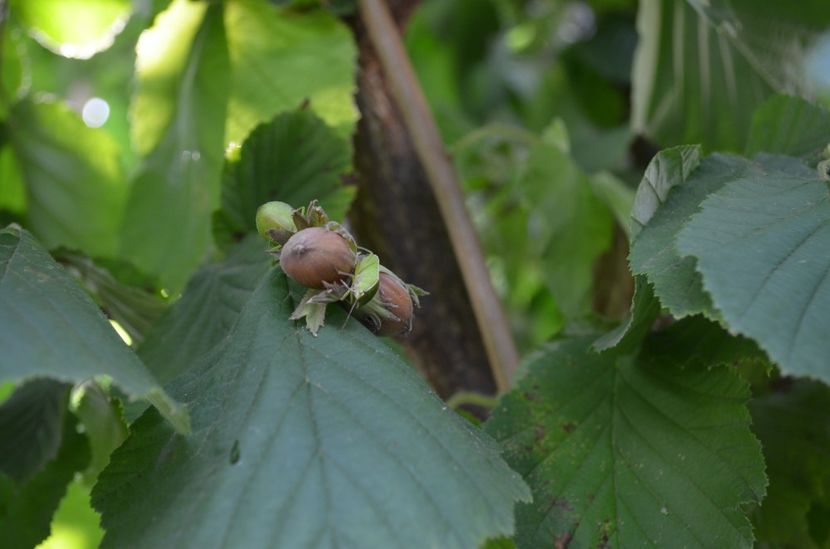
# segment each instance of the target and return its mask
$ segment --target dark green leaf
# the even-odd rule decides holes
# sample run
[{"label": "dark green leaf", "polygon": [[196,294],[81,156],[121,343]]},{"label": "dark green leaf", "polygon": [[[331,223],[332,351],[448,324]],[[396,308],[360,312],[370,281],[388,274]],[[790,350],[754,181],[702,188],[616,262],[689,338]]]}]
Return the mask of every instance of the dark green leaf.
[{"label": "dark green leaf", "polygon": [[0,532],[2,532],[2,545],[4,549],[29,549],[35,546],[49,535],[49,526],[53,515],[65,493],[67,486],[77,472],[82,471],[89,461],[89,449],[85,437],[77,432],[75,417],[67,413],[62,426],[61,446],[56,457],[31,479],[18,485],[5,475],[0,474]]},{"label": "dark green leaf", "polygon": [[753,516],[758,541],[777,547],[819,548],[828,546],[827,524],[830,517],[830,389],[823,384],[807,380],[794,380],[781,379],[773,392],[754,399],[750,404],[754,430],[763,444],[770,480],[768,495]]},{"label": "dark green leaf", "polygon": [[754,0],[716,0],[706,1],[645,0],[640,3],[638,14],[639,45],[635,56],[632,124],[636,130],[644,133],[663,146],[700,142],[712,150],[742,151],[755,109],[769,96],[775,93],[808,93],[803,60],[808,47],[830,23],[830,13],[824,0],[804,0],[795,7],[785,0],[773,0],[760,3]]},{"label": "dark green leaf", "polygon": [[171,380],[199,359],[210,352],[226,338],[238,316],[270,264],[270,258],[265,252],[266,245],[258,235],[250,235],[242,242],[230,250],[228,257],[222,262],[206,266],[195,274],[184,291],[183,296],[156,325],[139,350],[139,354],[149,369],[163,382]]},{"label": "dark green leaf", "polygon": [[29,28],[32,35],[43,45],[56,53],[69,57],[88,58],[95,53],[112,45],[115,35],[122,30],[130,13],[131,2],[127,0],[88,0],[78,1],[56,0],[10,0],[12,14]]},{"label": "dark green leaf", "polygon": [[[717,315],[695,269],[695,258],[682,256],[676,248],[677,235],[707,195],[752,169],[750,162],[738,157],[719,155],[713,155],[703,160],[698,168],[682,184],[684,171],[679,162],[667,165],[665,170],[661,170],[661,181],[676,181],[662,186],[671,189],[664,203],[660,206],[634,240],[629,258],[632,271],[636,274],[646,275],[662,305],[677,317],[701,313],[711,316]],[[645,203],[638,198],[635,202],[635,212]],[[654,212],[650,206],[644,210]],[[638,190],[638,197],[644,196]]]},{"label": "dark green leaf", "polygon": [[0,408],[0,473],[19,483],[25,482],[48,462],[54,459],[60,447],[69,394],[69,386],[49,379],[35,379],[21,385]]},{"label": "dark green leaf", "polygon": [[11,110],[8,126],[10,140],[26,186],[28,208],[26,218],[29,227],[48,248],[63,246],[81,250],[92,255],[113,256],[117,250],[119,231],[127,189],[119,162],[119,152],[115,143],[103,130],[86,127],[77,114],[61,103],[26,99],[17,102]]},{"label": "dark green leaf", "polygon": [[644,344],[644,351],[653,359],[685,365],[693,365],[700,368],[715,365],[744,365],[750,361],[766,363],[766,357],[753,340],[729,334],[726,329],[717,323],[700,316],[683,318],[651,336]]},{"label": "dark green leaf", "polygon": [[238,156],[227,160],[225,165],[219,226],[235,235],[256,232],[255,217],[258,206],[269,201],[278,200],[298,208],[317,198],[330,217],[336,220],[343,220],[354,193],[354,187],[343,186],[340,179],[351,167],[351,149],[349,142],[328,126],[311,111],[304,109],[280,114],[270,122],[257,127],[244,142]]},{"label": "dark green leaf", "polygon": [[131,397],[146,399],[153,404],[182,432],[188,429],[188,413],[163,391],[135,354],[122,342],[99,309],[75,282],[27,232],[11,227],[0,231],[0,356],[0,380],[18,381],[34,377],[47,377],[70,383],[78,383],[97,376],[108,376]]},{"label": "dark green leaf", "polygon": [[338,129],[345,138],[350,136],[358,116],[353,99],[355,90],[356,50],[350,31],[332,15],[319,11],[305,13],[277,8],[264,0],[249,0],[242,2],[228,2],[225,7],[225,17],[231,62],[234,71],[227,127],[226,141],[240,143],[255,126],[270,119],[279,112],[295,109],[305,102],[330,125]]},{"label": "dark green leaf", "polygon": [[316,337],[287,319],[296,304],[289,297],[286,278],[275,269],[260,284],[225,341],[179,378],[171,390],[187,400],[193,412],[194,436],[186,438],[173,434],[152,409],[138,420],[128,441],[116,451],[93,492],[93,503],[102,513],[106,534],[103,547],[204,547],[319,546],[361,547],[474,547],[491,537],[513,531],[512,503],[528,498],[527,488],[499,457],[497,446],[431,394],[417,372],[355,321],[340,329],[345,314],[337,309],[336,320]]},{"label": "dark green leaf", "polygon": [[700,212],[693,216],[679,234],[676,244],[682,253],[694,256],[705,287],[730,330],[753,338],[785,372],[830,381],[830,340],[827,336],[827,316],[830,311],[830,197],[826,181],[794,159],[774,158],[762,160],[762,170],[755,173],[733,173],[702,202]]},{"label": "dark green leaf", "polygon": [[481,546],[481,549],[516,549],[515,542],[510,538],[504,537],[500,537],[489,540]]},{"label": "dark green leaf", "polygon": [[749,157],[761,152],[783,154],[805,158],[810,161],[817,160],[821,153],[830,143],[830,112],[801,98],[782,96],[775,96],[762,105],[754,114],[746,151]]},{"label": "dark green leaf", "polygon": [[517,544],[521,547],[569,546],[573,547],[620,546],[752,547],[752,528],[740,508],[742,504],[761,500],[766,484],[760,446],[749,430],[750,419],[745,403],[749,396],[746,384],[732,369],[684,366],[656,357],[617,357],[590,351],[590,337],[552,344],[528,364],[528,373],[508,395],[485,426],[504,445],[508,462],[523,475],[533,491],[534,503],[517,507]]},{"label": "dark green leaf", "polygon": [[137,91],[131,107],[134,140],[140,153],[146,155],[135,179],[129,196],[123,234],[122,253],[144,271],[159,276],[162,283],[176,294],[204,257],[211,243],[210,219],[219,202],[225,116],[230,86],[228,75],[230,68],[224,30],[221,5],[177,0],[159,16],[153,27],[143,33],[137,47]]}]

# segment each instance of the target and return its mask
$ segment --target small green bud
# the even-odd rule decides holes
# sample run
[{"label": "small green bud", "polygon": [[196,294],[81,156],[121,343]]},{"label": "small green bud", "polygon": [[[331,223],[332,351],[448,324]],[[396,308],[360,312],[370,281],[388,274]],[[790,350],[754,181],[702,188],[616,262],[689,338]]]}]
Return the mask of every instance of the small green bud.
[{"label": "small green bud", "polygon": [[289,205],[283,202],[276,201],[272,201],[264,204],[259,207],[256,214],[256,226],[260,235],[267,240],[272,241],[278,244],[284,244],[297,229],[293,219],[293,213],[294,209]]}]

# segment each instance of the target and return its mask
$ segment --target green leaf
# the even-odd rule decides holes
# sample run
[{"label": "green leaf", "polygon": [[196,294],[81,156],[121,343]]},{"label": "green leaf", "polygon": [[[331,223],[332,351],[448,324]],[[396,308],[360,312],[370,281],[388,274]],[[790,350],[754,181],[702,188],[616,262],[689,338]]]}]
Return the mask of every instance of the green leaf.
[{"label": "green leaf", "polygon": [[28,208],[26,217],[28,226],[48,248],[63,246],[81,250],[92,255],[113,256],[117,250],[119,229],[127,190],[120,165],[118,146],[103,130],[86,127],[78,115],[62,103],[24,99],[15,104],[7,121],[10,141],[26,186]]},{"label": "green leaf", "polygon": [[16,482],[24,482],[37,472],[48,462],[54,459],[60,447],[70,388],[65,384],[47,379],[35,379],[21,385],[0,408],[0,474],[4,474]]},{"label": "green leaf", "polygon": [[684,367],[690,365],[701,368],[717,365],[745,366],[752,362],[768,365],[767,357],[752,340],[731,334],[720,324],[700,316],[684,318],[655,333],[645,341],[643,348],[652,360],[671,362]]},{"label": "green leaf", "polygon": [[233,69],[233,82],[226,131],[226,142],[240,143],[255,126],[270,119],[279,112],[295,109],[305,102],[329,125],[338,129],[343,137],[350,137],[358,116],[354,102],[357,53],[350,30],[335,17],[322,11],[302,12],[276,8],[264,0],[247,0],[225,3],[225,17],[231,62]]},{"label": "green leaf", "polygon": [[658,190],[655,197],[665,196],[665,189],[671,189],[661,206],[654,212],[652,201],[639,191],[634,207],[635,221],[642,218],[638,210],[653,213],[633,242],[629,259],[633,273],[646,275],[662,305],[677,318],[700,313],[713,317],[717,314],[695,268],[695,259],[679,253],[676,247],[677,234],[694,214],[705,197],[718,189],[727,182],[735,179],[752,169],[752,164],[743,158],[721,155],[713,155],[703,160],[698,168],[683,182],[687,169],[679,161],[671,162],[659,170],[661,175],[657,183],[641,183],[641,190],[647,184]]},{"label": "green leaf", "polygon": [[642,132],[663,146],[700,142],[711,150],[742,150],[755,109],[772,93],[809,93],[805,78],[804,57],[810,43],[818,38],[830,22],[830,14],[824,0],[804,0],[795,10],[790,2],[776,0],[760,3],[754,0],[645,0],[639,4],[637,25],[640,37],[633,70],[632,123],[636,131]]},{"label": "green leaf", "polygon": [[772,546],[812,548],[827,547],[828,542],[827,519],[830,508],[830,432],[828,428],[830,404],[830,389],[823,384],[807,380],[793,380],[781,379],[771,393],[753,399],[750,404],[754,430],[762,442],[770,480],[767,496],[752,517],[759,542]]},{"label": "green leaf", "polygon": [[[262,281],[221,346],[203,356],[170,389],[187,400],[193,412],[194,435],[186,438],[173,434],[152,410],[133,424],[132,436],[117,450],[92,493],[107,533],[103,547],[204,547],[237,546],[446,547],[472,547],[489,537],[513,531],[513,501],[528,499],[527,488],[499,457],[496,445],[432,395],[416,371],[355,321],[343,328],[323,330],[317,338],[287,319],[294,307],[284,275],[274,269]],[[341,324],[345,314],[339,310],[335,325]]]},{"label": "green leaf", "polygon": [[7,146],[0,147],[0,210],[7,210],[21,215],[26,209],[26,189],[23,181],[21,172],[12,148]]},{"label": "green leaf", "polygon": [[660,312],[660,303],[654,294],[654,290],[643,275],[636,275],[635,280],[635,288],[629,313],[620,325],[597,339],[592,346],[593,350],[600,352],[614,348],[616,352],[629,353],[638,347],[643,338],[648,334],[655,320]]},{"label": "green leaf", "polygon": [[590,177],[591,186],[595,194],[606,206],[613,214],[615,219],[620,227],[625,231],[626,235],[630,241],[630,217],[635,195],[634,191],[625,183],[614,175],[608,172],[599,172]]},{"label": "green leaf", "polygon": [[[648,278],[643,273],[637,274],[636,260],[639,266],[641,257],[638,252],[635,260],[635,246],[640,251],[643,245],[636,246],[641,232],[667,200],[672,189],[682,184],[700,164],[701,154],[700,147],[695,145],[670,148],[659,152],[650,162],[634,196],[630,212],[630,234],[633,241],[630,259],[635,278],[635,289],[629,313],[624,321],[614,329],[596,340],[593,345],[594,350],[601,351],[616,348],[618,352],[627,353],[633,351],[647,334],[660,311],[660,303],[649,280],[652,276],[659,278],[652,272]],[[672,256],[671,233],[658,234],[656,239],[653,233],[660,230],[655,228],[661,217],[646,232],[646,246],[650,241],[659,240],[664,262],[680,260]],[[647,253],[655,255],[657,247],[653,245]],[[675,220],[669,218],[662,221],[670,223]],[[653,255],[647,258],[651,260],[657,259]],[[661,289],[665,286],[660,278]]]},{"label": "green leaf", "polygon": [[631,211],[631,231],[633,236],[637,236],[642,229],[654,216],[660,206],[665,203],[671,190],[686,181],[694,170],[699,167],[702,156],[701,146],[696,145],[685,145],[662,150],[652,158],[636,191]]},{"label": "green leaf", "polygon": [[230,250],[226,260],[204,267],[193,276],[180,299],[154,327],[139,350],[139,355],[161,382],[167,382],[188,369],[196,360],[209,353],[224,340],[235,323],[239,314],[270,265],[270,258],[265,251],[265,243],[257,235],[251,235]]},{"label": "green leaf", "polygon": [[135,354],[123,343],[91,299],[27,232],[11,227],[0,231],[0,341],[0,380],[19,381],[34,377],[47,377],[70,383],[78,383],[97,376],[108,376],[131,397],[144,398],[156,406],[179,431],[186,432],[188,428],[188,413],[163,391]]},{"label": "green leaf", "polygon": [[193,74],[203,62],[204,50],[211,38],[205,28],[210,25],[205,21],[208,10],[207,4],[176,0],[164,11],[157,15],[152,27],[141,33],[136,49],[136,88],[130,106],[132,141],[140,154],[147,155],[160,145],[169,127],[174,126],[179,111],[187,109],[194,86],[198,81]]},{"label": "green leaf", "polygon": [[523,475],[533,491],[534,503],[517,506],[517,546],[526,547],[570,546],[574,547],[655,545],[660,546],[752,547],[752,528],[739,506],[762,499],[766,482],[759,444],[749,431],[750,418],[745,403],[749,396],[746,384],[732,369],[685,366],[655,357],[621,357],[590,352],[590,337],[551,344],[528,365],[528,373],[504,399],[486,425],[486,430],[503,443],[508,463]]},{"label": "green leaf", "polygon": [[589,179],[568,155],[556,147],[541,143],[531,149],[526,169],[518,181],[519,190],[529,210],[528,226],[526,230],[531,231],[531,244],[540,258],[544,278],[560,309],[569,317],[580,316],[588,311],[595,260],[612,244],[613,218],[611,212],[595,195]]},{"label": "green leaf", "polygon": [[162,283],[176,294],[204,257],[211,243],[210,219],[219,202],[225,116],[230,85],[228,75],[230,68],[223,24],[221,5],[177,0],[157,18],[154,26],[142,34],[138,44],[136,68],[137,88],[131,108],[135,145],[145,157],[132,184],[123,231],[122,254],[144,271],[159,276]]},{"label": "green leaf", "polygon": [[14,16],[30,29],[30,33],[44,46],[57,53],[66,57],[89,58],[95,53],[112,45],[115,37],[123,28],[130,15],[131,5],[130,0],[11,0],[11,10]]},{"label": "green leaf", "polygon": [[66,495],[61,501],[52,521],[50,537],[40,545],[38,549],[99,548],[103,533],[99,526],[100,516],[92,509],[90,501],[90,489],[76,476],[75,480],[69,484]]},{"label": "green leaf", "polygon": [[73,411],[83,425],[84,431],[88,438],[91,452],[91,458],[89,466],[85,472],[84,477],[91,486],[99,473],[108,464],[111,453],[127,438],[127,428],[121,416],[119,404],[108,396],[105,392],[97,383],[90,381],[75,389],[72,397],[73,403]]},{"label": "green leaf", "polygon": [[785,372],[830,381],[830,340],[827,336],[827,317],[830,312],[830,208],[830,194],[826,183],[795,159],[774,158],[763,160],[762,171],[744,174],[734,173],[702,202],[700,212],[692,217],[678,236],[677,245],[681,253],[694,256],[705,287],[731,331],[753,338]]},{"label": "green leaf", "polygon": [[351,169],[351,148],[348,141],[339,135],[312,112],[306,109],[279,114],[270,122],[258,126],[246,139],[237,157],[226,160],[222,193],[221,210],[218,214],[218,227],[233,234],[244,234],[256,232],[255,218],[258,207],[267,201],[280,200],[298,209],[316,198],[332,219],[343,220],[354,195],[354,187],[343,186],[340,177]]},{"label": "green leaf", "polygon": [[748,157],[761,152],[783,154],[805,158],[809,161],[817,160],[830,141],[830,112],[801,98],[782,96],[775,96],[759,107],[753,116],[752,125],[746,150]]},{"label": "green leaf", "polygon": [[51,461],[36,475],[24,483],[16,484],[7,476],[0,474],[0,530],[3,534],[3,549],[29,549],[35,546],[49,535],[49,528],[52,517],[66,491],[67,486],[77,472],[82,470],[89,461],[89,450],[85,437],[77,432],[75,417],[67,413],[62,428],[62,443],[55,459]]},{"label": "green leaf", "polygon": [[373,296],[377,289],[379,284],[380,264],[378,256],[374,254],[367,254],[360,258],[355,268],[355,272],[351,290],[354,298],[358,301],[365,298],[369,299]]},{"label": "green leaf", "polygon": [[21,30],[8,24],[4,21],[3,35],[0,39],[2,58],[2,65],[0,65],[0,120],[4,120],[7,116],[10,105],[28,91],[31,79],[28,56],[24,46]]},{"label": "green leaf", "polygon": [[156,293],[150,290],[129,285],[117,280],[108,267],[88,257],[78,254],[66,252],[59,254],[57,258],[88,292],[109,318],[117,322],[127,333],[134,344],[143,341],[145,334],[167,309],[167,303]]}]

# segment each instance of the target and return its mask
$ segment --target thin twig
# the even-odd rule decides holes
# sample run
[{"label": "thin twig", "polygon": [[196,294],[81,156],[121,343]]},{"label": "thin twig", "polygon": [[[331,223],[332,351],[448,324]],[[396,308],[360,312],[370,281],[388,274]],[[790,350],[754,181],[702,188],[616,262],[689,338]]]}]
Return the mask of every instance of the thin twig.
[{"label": "thin twig", "polygon": [[492,284],[475,228],[467,211],[455,171],[446,153],[438,130],[402,42],[401,37],[384,0],[360,0],[360,15],[375,51],[379,58],[397,105],[401,112],[420,161],[424,167],[447,229],[472,305],[499,393],[507,392],[518,362],[518,355],[506,317]]},{"label": "thin twig", "polygon": [[498,405],[499,401],[498,399],[491,396],[471,391],[459,391],[451,396],[446,402],[447,406],[457,410],[460,406],[467,405],[479,406],[488,410],[492,410]]}]

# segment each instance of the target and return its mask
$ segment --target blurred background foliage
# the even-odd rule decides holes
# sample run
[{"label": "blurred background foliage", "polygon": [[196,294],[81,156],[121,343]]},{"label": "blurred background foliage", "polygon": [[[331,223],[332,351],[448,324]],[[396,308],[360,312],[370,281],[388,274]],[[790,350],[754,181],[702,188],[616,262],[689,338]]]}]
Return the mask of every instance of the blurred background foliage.
[{"label": "blurred background foliage", "polygon": [[633,193],[651,156],[660,148],[699,142],[706,151],[743,151],[756,109],[774,94],[805,95],[827,104],[830,93],[826,75],[830,57],[830,12],[821,0],[800,2],[796,10],[789,2],[765,2],[761,8],[752,1],[596,0],[589,1],[431,0],[423,1],[407,27],[406,44],[467,191],[468,202],[480,230],[497,290],[506,302],[519,344],[524,353],[563,330],[578,331],[581,325],[619,319],[627,309],[632,287],[624,264],[628,218]]},{"label": "blurred background foliage", "polygon": [[[753,0],[424,0],[412,16],[405,33],[406,45],[467,192],[468,205],[481,234],[495,286],[505,302],[522,353],[557,335],[619,320],[627,311],[633,286],[626,266],[628,217],[635,187],[654,151],[683,143],[700,143],[704,149],[742,152],[757,108],[775,93],[803,95],[830,106],[830,13],[824,0],[757,2]],[[262,170],[278,170],[291,159],[277,159],[270,167],[246,163],[245,150],[261,139],[287,139],[281,125],[308,132],[336,156],[338,170],[348,170],[349,137],[358,115],[351,100],[356,53],[347,28],[335,18],[352,12],[350,2],[323,2],[331,11],[315,10],[319,2],[271,2],[281,10],[274,18],[266,1],[226,1],[223,24],[206,25],[221,3],[175,2],[167,20],[154,18],[171,4],[163,0],[10,0],[1,38],[0,96],[0,226],[19,221],[49,247],[136,344],[181,291],[189,276],[206,258],[220,256],[223,242],[233,238],[233,220],[210,223],[224,186]],[[46,547],[93,547],[101,538],[97,515],[89,506],[89,477],[78,476],[61,503]],[[316,116],[281,121],[242,143],[257,124],[301,105],[308,98]],[[165,174],[190,181],[181,194],[143,191]],[[200,95],[177,78],[182,75],[215,81],[212,93]],[[226,73],[241,59],[256,78],[226,80]],[[345,212],[352,195],[340,188],[329,197],[339,213]],[[142,42],[155,42],[162,56],[136,60]],[[166,244],[163,258],[155,251],[181,221],[187,234]],[[322,168],[315,181],[330,191],[338,177]],[[227,160],[206,153],[212,140],[231,151]],[[288,66],[314,76],[297,80]],[[0,402],[12,391],[0,384]],[[220,102],[229,113],[214,114]],[[252,206],[239,203],[242,216]],[[192,123],[184,129],[170,120]],[[82,416],[80,399],[72,409]]]}]

